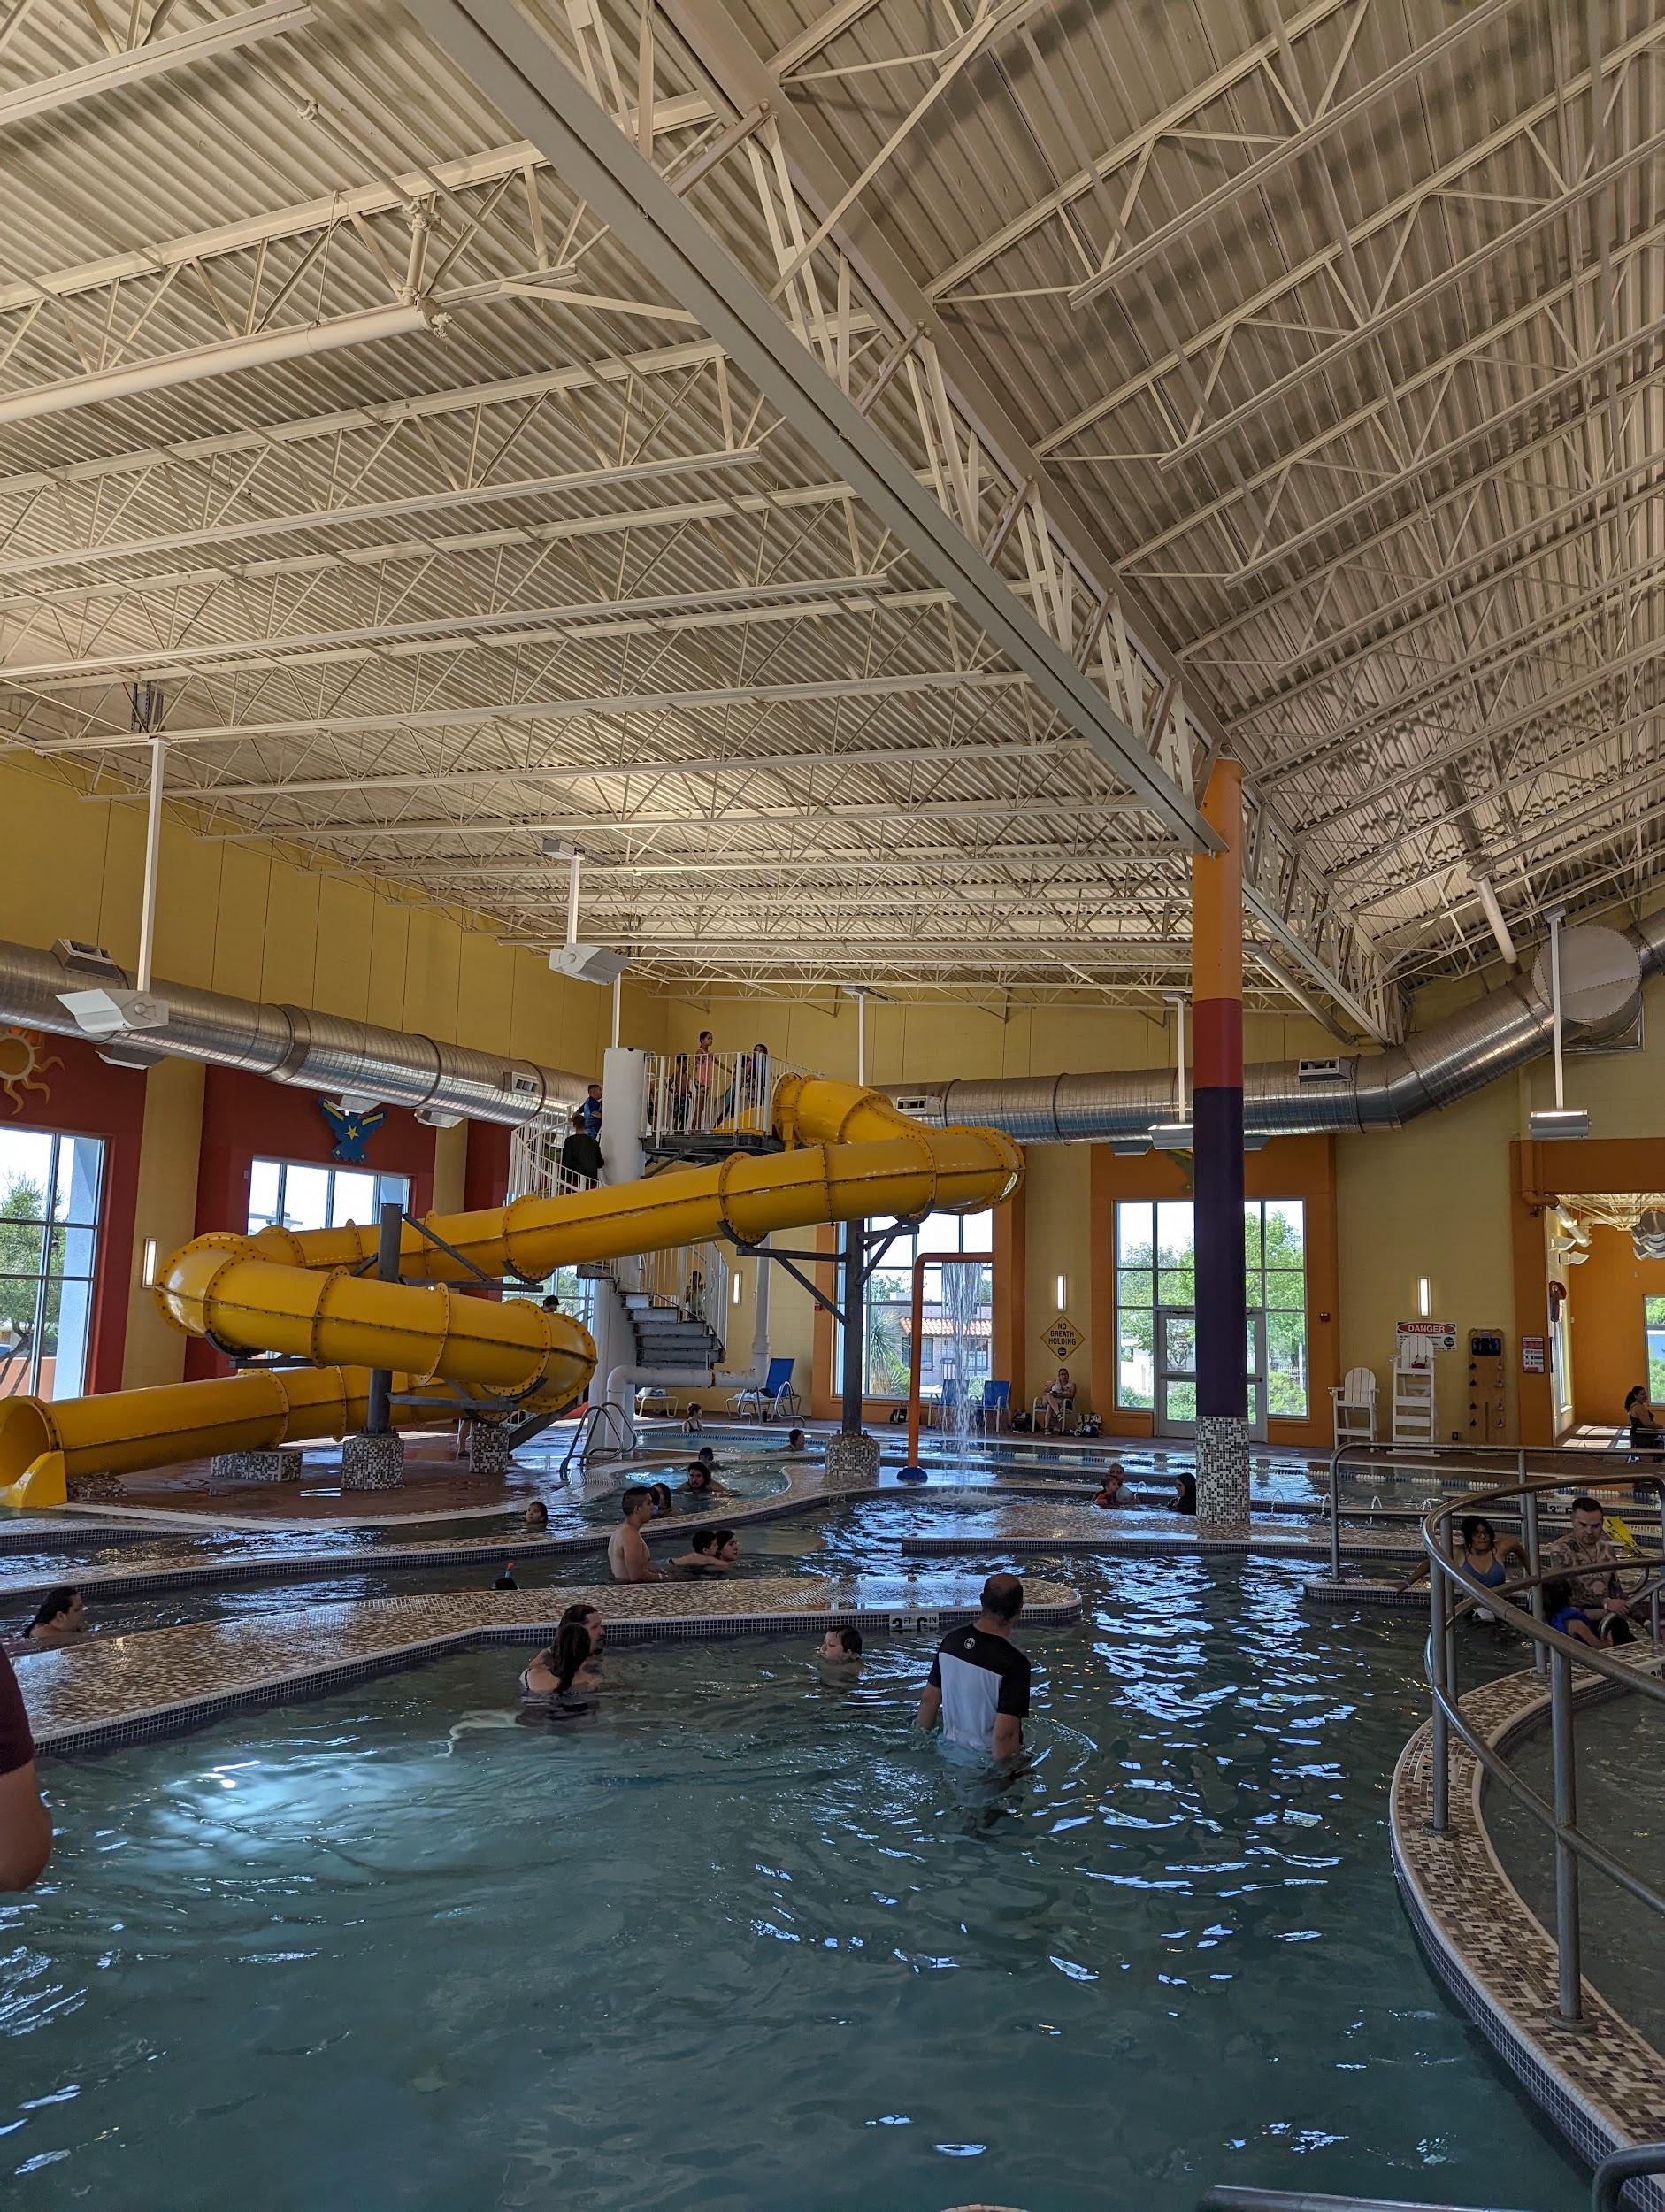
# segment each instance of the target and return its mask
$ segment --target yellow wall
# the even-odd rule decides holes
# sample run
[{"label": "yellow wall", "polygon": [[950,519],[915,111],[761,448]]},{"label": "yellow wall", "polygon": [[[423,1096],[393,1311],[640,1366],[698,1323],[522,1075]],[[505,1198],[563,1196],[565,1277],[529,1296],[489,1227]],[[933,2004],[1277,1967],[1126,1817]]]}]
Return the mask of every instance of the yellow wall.
[{"label": "yellow wall", "polygon": [[1026,1287],[1023,1372],[1013,1381],[1012,1405],[1026,1407],[1052,1378],[1061,1360],[1044,1340],[1044,1333],[1058,1317],[1057,1276],[1065,1275],[1066,1301],[1063,1312],[1085,1340],[1063,1359],[1077,1384],[1079,1409],[1107,1413],[1114,1402],[1115,1375],[1098,1376],[1093,1360],[1092,1217],[1090,1187],[1091,1146],[1029,1146],[1025,1153]]},{"label": "yellow wall", "polygon": [[148,1071],[146,1083],[122,1380],[129,1387],[178,1381],[182,1376],[187,1339],[161,1317],[152,1292],[142,1280],[145,1241],[154,1239],[159,1260],[189,1240],[193,1233],[205,1073],[202,1064],[167,1059]]}]

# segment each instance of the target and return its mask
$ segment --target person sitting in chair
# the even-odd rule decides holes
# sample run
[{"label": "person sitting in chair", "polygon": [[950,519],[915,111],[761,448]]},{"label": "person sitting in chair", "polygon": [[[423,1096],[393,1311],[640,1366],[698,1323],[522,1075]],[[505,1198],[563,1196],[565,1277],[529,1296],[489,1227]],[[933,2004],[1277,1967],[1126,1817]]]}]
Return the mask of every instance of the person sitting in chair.
[{"label": "person sitting in chair", "polygon": [[1061,1365],[1045,1394],[1037,1402],[1037,1417],[1047,1433],[1064,1433],[1068,1429],[1075,1402],[1076,1386],[1066,1366]]}]

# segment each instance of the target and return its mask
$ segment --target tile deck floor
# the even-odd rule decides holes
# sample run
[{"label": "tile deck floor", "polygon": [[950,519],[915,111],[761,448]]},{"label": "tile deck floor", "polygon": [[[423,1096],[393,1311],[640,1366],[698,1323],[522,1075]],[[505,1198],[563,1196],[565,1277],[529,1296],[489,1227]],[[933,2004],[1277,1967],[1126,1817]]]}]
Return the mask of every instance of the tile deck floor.
[{"label": "tile deck floor", "polygon": [[[1392,1780],[1391,1816],[1394,1867],[1407,1909],[1439,1976],[1512,2070],[1592,2163],[1622,2144],[1665,2139],[1665,2059],[1584,1980],[1585,2032],[1569,2033],[1548,2025],[1558,1999],[1554,1942],[1508,1880],[1486,1831],[1482,1794],[1484,1770],[1467,1747],[1452,1736],[1447,1832],[1431,1832],[1432,1772],[1431,1727],[1425,1723],[1405,1747]],[[1546,1687],[1530,1668],[1470,1690],[1460,1701],[1466,1721],[1487,1747],[1502,1748],[1531,1723],[1547,1702]],[[1665,2186],[1644,2182],[1631,2187],[1635,2200],[1665,2209]],[[1600,1678],[1574,1669],[1575,1697],[1603,1689]],[[1660,1656],[1634,1646],[1635,1663],[1658,1668]]]},{"label": "tile deck floor", "polygon": [[[248,1621],[200,1624],[88,1640],[76,1647],[33,1655],[18,1672],[37,1742],[43,1750],[100,1748],[192,1724],[243,1706],[342,1686],[353,1678],[487,1640],[531,1649],[549,1640],[564,1607],[579,1601],[600,1608],[616,1643],[748,1632],[810,1632],[831,1617],[917,1633],[977,1610],[977,1582],[943,1578],[924,1586],[894,1578],[863,1577],[837,1581],[808,1578],[647,1585],[579,1584],[541,1591],[468,1591],[294,1609]],[[1032,1583],[1025,1617],[1036,1627],[1066,1624],[1080,1616],[1081,1598],[1067,1584]],[[519,1668],[505,1655],[505,1696]]]}]

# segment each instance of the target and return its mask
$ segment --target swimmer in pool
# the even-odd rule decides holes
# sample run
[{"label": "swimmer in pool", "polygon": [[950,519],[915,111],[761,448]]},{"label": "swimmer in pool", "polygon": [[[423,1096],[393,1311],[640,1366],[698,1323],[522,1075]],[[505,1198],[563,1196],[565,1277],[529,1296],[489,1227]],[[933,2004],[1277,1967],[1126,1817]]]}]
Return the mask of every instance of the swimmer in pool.
[{"label": "swimmer in pool", "polygon": [[681,1487],[683,1495],[697,1498],[726,1497],[733,1494],[725,1486],[715,1482],[710,1465],[700,1459],[688,1463],[687,1479]]},{"label": "swimmer in pool", "polygon": [[808,1455],[809,1449],[805,1432],[802,1427],[794,1427],[789,1432],[786,1449],[786,1456],[798,1456]]},{"label": "swimmer in pool", "polygon": [[535,1534],[547,1530],[549,1524],[549,1510],[542,1500],[534,1498],[526,1505],[525,1517],[526,1530],[529,1534]]},{"label": "swimmer in pool", "polygon": [[701,1529],[693,1534],[690,1551],[671,1562],[671,1566],[690,1579],[699,1579],[726,1573],[737,1563],[739,1540],[732,1528]]},{"label": "swimmer in pool", "polygon": [[1121,1494],[1125,1477],[1124,1470],[1119,1463],[1113,1463],[1105,1473],[1099,1491],[1093,1502],[1095,1506],[1106,1509],[1112,1509],[1121,1507],[1125,1502]]},{"label": "swimmer in pool", "polygon": [[651,1518],[664,1517],[672,1515],[675,1509],[672,1494],[668,1486],[663,1482],[656,1482],[650,1486],[649,1493],[652,1507]]},{"label": "swimmer in pool", "polygon": [[519,1677],[519,1692],[526,1700],[564,1697],[573,1693],[593,1693],[603,1686],[600,1664],[606,1631],[599,1609],[581,1603],[569,1606],[562,1617],[554,1643],[537,1656]]},{"label": "swimmer in pool", "polygon": [[620,1500],[623,1524],[613,1531],[608,1548],[608,1564],[613,1579],[620,1584],[654,1583],[664,1578],[660,1570],[653,1563],[641,1530],[651,1515],[652,1502],[648,1488],[633,1485],[625,1490]]},{"label": "swimmer in pool", "polygon": [[831,1664],[853,1667],[862,1660],[863,1650],[863,1640],[859,1629],[850,1626],[828,1629],[817,1650],[816,1656],[820,1661]]},{"label": "swimmer in pool", "polygon": [[74,1643],[87,1633],[89,1625],[81,1594],[73,1586],[61,1586],[51,1590],[39,1608],[24,1632],[23,1644],[29,1647],[57,1647]]},{"label": "swimmer in pool", "polygon": [[518,1587],[513,1573],[514,1562],[510,1561],[506,1563],[504,1571],[500,1574],[494,1583],[494,1589],[500,1591],[515,1591]]}]

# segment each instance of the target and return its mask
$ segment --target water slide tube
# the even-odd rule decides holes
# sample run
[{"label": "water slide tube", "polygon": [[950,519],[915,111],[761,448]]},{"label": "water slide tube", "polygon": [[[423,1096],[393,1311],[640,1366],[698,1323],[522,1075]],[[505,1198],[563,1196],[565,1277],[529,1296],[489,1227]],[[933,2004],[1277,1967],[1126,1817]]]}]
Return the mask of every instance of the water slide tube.
[{"label": "water slide tube", "polygon": [[211,1455],[344,1435],[364,1425],[371,1368],[394,1370],[396,1387],[438,1402],[401,1412],[402,1424],[442,1426],[464,1415],[562,1411],[581,1400],[595,1368],[595,1347],[581,1324],[522,1299],[500,1302],[454,1290],[474,1284],[465,1260],[487,1274],[540,1282],[559,1267],[727,1237],[749,1246],[773,1231],[856,1219],[983,1210],[1012,1195],[1023,1176],[1019,1148],[1001,1133],[960,1126],[925,1129],[874,1091],[810,1078],[786,1078],[777,1087],[773,1124],[785,1148],[572,1195],[521,1197],[501,1208],[428,1219],[457,1259],[406,1225],[398,1284],[375,1279],[376,1226],[211,1234],[189,1242],[163,1265],[154,1295],[170,1324],[234,1354],[292,1356],[308,1364],[58,1402],[30,1398],[0,1401],[0,1505],[27,1509],[64,1503],[70,1475],[134,1472]]}]

